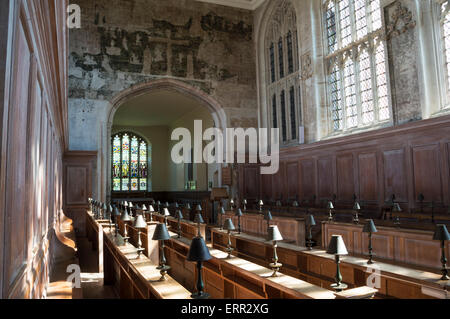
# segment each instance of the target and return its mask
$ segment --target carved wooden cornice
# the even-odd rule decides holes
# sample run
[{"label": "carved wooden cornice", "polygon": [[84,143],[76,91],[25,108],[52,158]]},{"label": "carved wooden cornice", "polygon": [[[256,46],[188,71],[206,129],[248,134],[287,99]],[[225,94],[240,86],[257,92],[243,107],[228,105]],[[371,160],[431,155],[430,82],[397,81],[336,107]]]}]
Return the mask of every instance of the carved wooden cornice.
[{"label": "carved wooden cornice", "polygon": [[389,40],[405,32],[409,29],[413,29],[416,25],[416,21],[413,20],[411,11],[406,7],[402,5],[400,1],[396,1],[394,5],[396,6],[395,10],[390,17],[390,22],[386,26],[386,40]]}]

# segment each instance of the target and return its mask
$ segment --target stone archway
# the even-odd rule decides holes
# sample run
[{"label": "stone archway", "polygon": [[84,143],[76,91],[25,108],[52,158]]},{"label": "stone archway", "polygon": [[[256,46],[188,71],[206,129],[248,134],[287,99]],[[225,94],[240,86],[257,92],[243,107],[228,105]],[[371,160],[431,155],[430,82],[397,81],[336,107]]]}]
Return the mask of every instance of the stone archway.
[{"label": "stone archway", "polygon": [[[109,102],[107,112],[106,110],[107,117],[102,136],[102,149],[99,153],[100,157],[101,173],[99,180],[100,182],[99,192],[105,201],[110,201],[111,185],[111,160],[110,162],[111,150],[110,139],[114,117],[117,111],[124,102],[128,100],[151,92],[157,90],[165,90],[177,92],[185,95],[197,101],[209,110],[215,126],[224,131],[227,126],[227,117],[221,105],[214,99],[204,92],[197,88],[180,81],[172,79],[159,79],[135,85],[121,92],[117,95]],[[221,183],[221,171],[219,168],[219,186]]]}]

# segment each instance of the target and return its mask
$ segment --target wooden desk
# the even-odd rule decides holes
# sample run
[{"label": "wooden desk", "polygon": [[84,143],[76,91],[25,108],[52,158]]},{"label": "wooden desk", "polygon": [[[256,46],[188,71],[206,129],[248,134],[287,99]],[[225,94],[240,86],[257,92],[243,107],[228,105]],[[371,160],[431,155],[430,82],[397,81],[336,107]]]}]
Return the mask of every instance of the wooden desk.
[{"label": "wooden desk", "polygon": [[[198,230],[197,224],[191,221],[183,219],[180,224],[181,224],[181,230],[182,236],[191,239],[197,236]],[[177,234],[178,228],[178,220],[170,215],[167,219],[168,229]],[[154,214],[152,218],[160,223],[164,223],[164,216],[158,214]],[[203,238],[206,238],[206,224],[200,224],[200,233]]]},{"label": "wooden desk", "polygon": [[[375,259],[380,258],[387,262],[402,263],[429,268],[438,271],[441,267],[440,259],[441,255],[440,241],[432,241],[433,235],[433,231],[415,230],[380,226],[376,225],[378,233],[373,233],[372,238],[373,251]],[[322,241],[324,244],[324,248],[326,248],[330,239],[333,234],[342,235],[349,254],[362,255],[367,254],[368,244],[368,235],[362,232],[363,224],[359,225],[343,223],[332,223],[324,222],[322,225]],[[446,256],[450,256],[450,242],[446,242]]]},{"label": "wooden desk", "polygon": [[[306,299],[332,299],[336,298],[333,292],[298,279],[282,274],[278,277],[270,277],[272,270],[235,256],[229,259],[226,258],[227,253],[210,247],[210,253],[213,257],[211,260],[204,263],[203,274],[205,285],[205,291],[211,294],[211,298],[222,299],[271,299],[275,298]],[[196,281],[195,263],[186,260],[190,244],[190,240],[186,238],[176,239],[172,232],[173,237],[166,247],[166,256],[168,261],[172,268],[169,273],[189,290],[194,289]]]},{"label": "wooden desk", "polygon": [[105,269],[105,274],[104,278],[105,284],[113,284],[118,282],[119,286],[120,298],[125,299],[191,299],[191,293],[169,275],[166,275],[167,281],[159,281],[160,273],[156,268],[156,264],[153,264],[148,258],[144,256],[137,260],[137,249],[129,243],[125,244],[121,235],[115,236],[106,229],[104,238],[105,248],[105,265],[109,265]]},{"label": "wooden desk", "polygon": [[[299,218],[281,217],[273,216],[273,220],[269,223],[272,225],[277,225],[286,241],[291,242],[297,245],[305,246],[305,236],[306,232],[305,227],[305,222],[304,218]],[[267,236],[267,222],[261,214],[248,212],[241,216],[241,228],[242,232],[254,234],[260,236]],[[238,226],[238,217],[234,216],[235,212],[231,211],[227,211],[226,214],[222,219],[222,224],[226,218],[231,218],[237,230]]]},{"label": "wooden desk", "polygon": [[[378,262],[368,267],[367,259],[350,256],[341,256],[341,270],[344,282],[349,285],[349,289],[369,285],[368,280],[374,279],[380,296],[385,296],[397,298],[449,298],[450,282],[439,280],[440,276],[438,269],[434,272],[423,271],[385,263]],[[323,250],[316,250],[308,251],[305,247],[279,242],[277,251],[279,260],[283,265],[281,272],[325,288],[329,288],[335,277],[336,267],[333,256],[328,254]],[[232,244],[237,255],[260,265],[267,265],[273,253],[273,248],[265,239],[245,234],[232,234]],[[227,242],[227,234],[215,227],[211,232],[212,247],[223,249]]]},{"label": "wooden desk", "polygon": [[95,263],[99,266],[96,270],[100,273],[103,272],[103,227],[109,227],[109,220],[95,220],[94,215],[89,211],[87,211],[86,216],[86,234],[88,239],[92,244],[92,249],[99,253],[95,255]]}]

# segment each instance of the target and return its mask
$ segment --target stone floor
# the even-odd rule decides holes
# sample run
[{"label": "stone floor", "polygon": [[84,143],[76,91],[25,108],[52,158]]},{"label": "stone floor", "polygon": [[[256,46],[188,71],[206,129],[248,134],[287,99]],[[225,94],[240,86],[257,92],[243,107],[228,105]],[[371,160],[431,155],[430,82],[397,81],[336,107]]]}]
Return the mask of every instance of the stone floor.
[{"label": "stone floor", "polygon": [[98,273],[98,268],[96,256],[96,252],[92,248],[91,244],[86,237],[77,237],[78,256],[81,270],[81,286],[84,299],[117,299],[118,297],[112,286],[103,286],[103,273]]}]

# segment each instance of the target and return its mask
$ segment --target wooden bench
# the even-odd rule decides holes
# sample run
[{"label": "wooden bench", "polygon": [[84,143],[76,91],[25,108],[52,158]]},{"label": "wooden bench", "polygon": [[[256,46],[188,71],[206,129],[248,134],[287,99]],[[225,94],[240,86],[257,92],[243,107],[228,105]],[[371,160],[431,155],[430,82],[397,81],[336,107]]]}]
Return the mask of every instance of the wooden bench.
[{"label": "wooden bench", "polygon": [[[434,298],[445,295],[445,291],[450,290],[450,282],[441,280],[438,271],[434,272],[425,271],[387,263],[377,262],[372,265],[367,265],[367,259],[353,256],[341,256],[341,271],[344,281],[350,289],[368,285],[368,281],[372,279],[380,281],[376,287],[380,292],[376,295],[398,298]],[[279,260],[283,265],[281,272],[325,288],[329,288],[334,279],[336,268],[333,256],[320,249],[307,250],[306,248],[280,242],[277,251]],[[232,234],[232,245],[235,249],[236,255],[261,265],[267,265],[273,253],[272,245],[266,242],[264,238],[257,237],[245,234]],[[213,248],[225,249],[227,241],[227,233],[216,228],[211,230]]]}]

